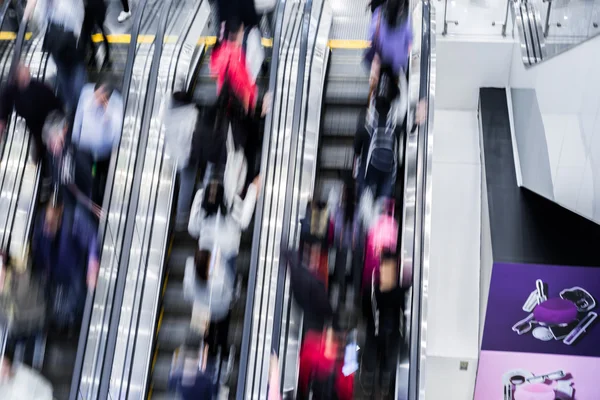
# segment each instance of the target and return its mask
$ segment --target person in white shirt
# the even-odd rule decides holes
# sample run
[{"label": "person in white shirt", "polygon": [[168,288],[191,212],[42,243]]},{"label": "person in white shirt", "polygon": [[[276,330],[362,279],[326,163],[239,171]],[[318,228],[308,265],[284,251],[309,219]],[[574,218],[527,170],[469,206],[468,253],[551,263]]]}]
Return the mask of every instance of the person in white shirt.
[{"label": "person in white shirt", "polygon": [[0,397],[4,400],[22,400],[26,399],[45,400],[53,400],[53,389],[51,384],[40,374],[33,369],[23,364],[13,365],[12,361],[8,356],[4,356],[0,361]]},{"label": "person in white shirt", "polygon": [[80,150],[89,153],[94,161],[93,175],[94,179],[94,188],[92,198],[95,202],[101,204],[113,148],[118,145],[121,135],[124,111],[123,99],[112,84],[104,79],[97,83],[85,85],[82,91],[76,113],[72,133],[72,143]]}]

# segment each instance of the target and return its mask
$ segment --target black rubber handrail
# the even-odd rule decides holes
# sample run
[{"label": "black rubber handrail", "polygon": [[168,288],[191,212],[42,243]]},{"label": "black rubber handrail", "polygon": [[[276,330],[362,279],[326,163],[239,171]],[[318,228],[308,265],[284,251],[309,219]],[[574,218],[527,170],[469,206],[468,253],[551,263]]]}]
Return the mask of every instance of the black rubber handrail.
[{"label": "black rubber handrail", "polygon": [[118,334],[118,328],[126,280],[131,247],[135,225],[135,221],[142,178],[142,172],[150,127],[151,115],[155,97],[159,70],[167,22],[171,3],[165,1],[160,12],[160,18],[154,42],[154,52],[150,72],[140,135],[140,139],[138,143],[136,162],[134,168],[134,175],[125,229],[121,256],[116,281],[113,304],[120,305],[112,308],[109,324],[106,347],[99,388],[98,398],[103,399],[109,398],[110,378],[112,370],[114,353]]},{"label": "black rubber handrail", "polygon": [[[265,203],[264,190],[260,190],[256,211],[248,279],[246,304],[245,308],[238,377],[236,400],[244,400],[246,385],[247,372],[251,338],[253,309],[257,277],[260,237]],[[270,74],[269,81],[269,91],[274,95],[278,90],[277,78],[281,41],[286,0],[279,0],[277,6],[275,28],[273,38],[274,41],[271,56]],[[263,146],[261,156],[261,169],[266,168],[268,156],[269,156],[270,136],[273,124],[274,112],[270,112],[266,118],[264,131],[268,136],[263,141]],[[264,170],[261,171],[264,177]]]},{"label": "black rubber handrail", "polygon": [[[420,361],[419,352],[421,336],[420,327],[421,312],[420,303],[422,292],[421,284],[422,278],[422,261],[423,243],[427,234],[423,228],[425,221],[425,206],[426,199],[425,192],[427,185],[427,157],[429,122],[427,117],[424,122],[418,129],[418,136],[417,141],[418,145],[416,193],[418,200],[415,207],[415,237],[413,257],[412,304],[409,353],[409,375],[408,400],[415,400],[419,399],[419,381]],[[431,49],[431,6],[428,0],[422,2],[422,32],[421,45],[419,99],[426,101],[428,111],[430,106],[429,101]]]},{"label": "black rubber handrail", "polygon": [[[302,115],[306,62],[310,27],[310,23],[313,1],[307,0],[304,9],[302,25],[302,30],[296,86],[296,98],[294,102],[294,115],[292,123],[292,139],[288,169],[286,192],[286,199],[292,199],[293,195],[294,185],[289,183],[294,181],[297,165],[297,160],[296,156],[300,134]],[[282,316],[283,312],[286,274],[287,270],[285,266],[286,261],[280,257],[279,262],[279,270],[275,300],[275,306],[273,320],[273,328],[271,340],[271,347],[272,353],[279,355]],[[280,247],[287,247],[289,242],[291,221],[292,201],[286,201],[284,207],[284,212]]]},{"label": "black rubber handrail", "polygon": [[[88,293],[84,309],[77,349],[75,363],[71,385],[69,400],[76,400],[78,397],[78,392],[81,379],[84,358],[93,306],[94,294]],[[137,11],[132,23],[131,35],[121,90],[124,109],[127,107],[133,72],[134,63],[137,51],[139,30],[142,24],[142,18],[147,0],[141,0],[136,8]],[[111,158],[108,175],[106,180],[107,184],[103,201],[103,206],[106,210],[110,208],[110,200],[112,196],[112,185],[109,183],[114,182],[118,157],[118,154]],[[106,237],[105,232],[108,221],[108,216],[106,216],[99,228],[98,236],[103,239],[99,242],[104,243]],[[121,121],[123,127],[125,121]]]}]

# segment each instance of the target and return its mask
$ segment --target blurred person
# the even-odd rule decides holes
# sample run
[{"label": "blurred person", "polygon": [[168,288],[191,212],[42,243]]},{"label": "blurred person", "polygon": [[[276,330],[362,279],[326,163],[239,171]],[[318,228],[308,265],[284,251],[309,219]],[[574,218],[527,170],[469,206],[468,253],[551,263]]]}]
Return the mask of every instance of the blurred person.
[{"label": "blurred person", "polygon": [[[247,67],[245,54],[243,50],[244,26],[239,20],[232,19],[227,21],[228,35],[225,41],[217,48],[213,50],[210,62],[211,74],[217,79],[217,91],[219,95],[224,88],[228,90],[244,116],[264,116],[270,109],[271,97],[270,93],[262,95],[259,91],[254,79]],[[245,147],[246,132],[234,128],[233,132],[236,148]]]},{"label": "blurred person", "polygon": [[401,138],[401,125],[397,123],[397,108],[394,103],[399,93],[398,86],[394,83],[389,69],[384,69],[376,90],[370,100],[364,119],[359,118],[359,125],[354,138],[354,160],[353,173],[357,180],[358,188],[358,193],[362,193],[365,188],[370,188],[376,198],[383,197],[391,197],[393,194],[399,165],[398,150]]},{"label": "blurred person", "polygon": [[265,56],[259,29],[254,26],[245,25],[238,16],[232,15],[225,23],[227,34],[224,41],[213,52],[211,58],[211,73],[217,78],[217,91],[220,97],[226,97],[221,106],[227,110],[228,118],[230,122],[236,148],[243,148],[249,167],[246,183],[247,186],[257,174],[260,167],[257,163],[259,149],[262,142],[262,137],[260,133],[260,119],[270,111],[271,103],[271,93],[263,94],[263,88],[256,86],[256,79],[263,66]]},{"label": "blurred person", "polygon": [[301,227],[300,234],[300,252],[302,259],[306,260],[306,266],[320,278],[327,289],[329,284],[329,247],[332,241],[333,231],[330,217],[331,213],[327,203],[313,200],[307,203],[305,215],[300,222]]},{"label": "blurred person", "polygon": [[93,157],[84,151],[77,150],[68,138],[68,124],[65,116],[60,112],[54,111],[48,116],[42,132],[42,138],[45,145],[48,149],[48,162],[52,178],[52,184],[57,191],[68,193],[67,200],[73,205],[77,203],[81,204],[99,218],[102,211],[100,206],[92,201],[91,197],[93,185],[92,177]]},{"label": "blurred person", "polygon": [[373,271],[370,301],[371,305],[371,312],[367,319],[366,337],[362,360],[362,366],[360,376],[361,385],[366,394],[370,396],[373,392],[375,373],[379,361],[379,379],[378,383],[381,396],[389,396],[393,389],[392,384],[395,375],[399,352],[401,335],[400,331],[401,327],[402,305],[404,301],[404,291],[398,284],[398,257],[394,251],[387,250],[382,253],[379,271]]},{"label": "blurred person", "polygon": [[110,66],[110,47],[104,25],[106,17],[107,7],[105,0],[84,0],[85,6],[85,13],[82,31],[82,35],[88,44],[91,50],[90,65],[96,67],[96,46],[93,40],[92,35],[95,27],[99,30],[102,36],[105,50],[105,57],[102,66],[104,68]]},{"label": "blurred person", "polygon": [[370,306],[366,305],[369,299],[368,292],[370,289],[373,272],[377,273],[379,269],[382,251],[386,250],[395,251],[397,247],[398,231],[398,223],[394,217],[394,211],[395,203],[393,199],[389,198],[384,198],[380,199],[375,203],[369,190],[368,189],[361,199],[359,214],[361,223],[366,233],[366,238],[364,260],[364,264],[362,274],[362,286],[363,310],[366,315]]},{"label": "blurred person", "polygon": [[331,400],[353,400],[354,386],[354,372],[344,373],[344,359],[346,347],[346,336],[349,328],[343,320],[345,315],[335,317],[334,324],[328,324],[323,331],[308,331],[304,336],[300,350],[299,361],[298,392],[298,399]]},{"label": "blurred person", "polygon": [[404,0],[387,0],[383,2],[377,1],[371,3],[371,8],[382,2],[373,12],[372,18],[368,33],[368,39],[372,44],[365,54],[365,61],[371,70],[372,87],[376,86],[376,80],[379,75],[377,70],[382,66],[389,67],[396,81],[401,72],[407,70],[410,53],[413,41],[412,20],[410,16],[408,3]]},{"label": "blurred person", "polygon": [[281,248],[280,255],[284,265],[288,268],[290,279],[290,289],[294,299],[304,314],[304,327],[309,330],[315,330],[322,331],[327,321],[331,321],[334,315],[333,308],[329,299],[329,295],[323,279],[310,267],[310,263],[317,262],[321,255],[318,247],[311,246],[307,251],[307,245],[305,242],[305,252],[310,252],[309,256],[288,248]]},{"label": "blurred person", "polygon": [[24,119],[27,127],[32,137],[34,145],[33,159],[37,161],[44,158],[45,150],[42,140],[42,129],[45,121],[50,112],[62,110],[63,106],[62,102],[56,97],[52,89],[43,82],[39,80],[31,78],[30,71],[26,65],[19,63],[16,68],[14,79],[9,82],[0,92],[0,136],[4,133],[7,121],[14,108],[15,112]]},{"label": "blurred person", "polygon": [[199,304],[209,311],[211,322],[221,322],[228,316],[233,297],[234,279],[235,279],[234,272],[229,268],[219,252],[217,248],[210,250],[203,250],[197,249],[194,257],[188,257],[186,261],[184,277],[184,297],[189,301],[195,304]]},{"label": "blurred person", "polygon": [[374,13],[376,9],[380,6],[385,3],[386,0],[373,0],[369,2],[368,6],[370,9],[371,13]]},{"label": "blurred person", "polygon": [[130,18],[132,14],[130,9],[128,0],[121,0],[122,8],[123,6],[123,11],[121,11],[117,18],[117,22],[122,23],[124,22]]},{"label": "blurred person", "polygon": [[226,23],[233,18],[239,20],[245,27],[257,27],[260,21],[260,19],[255,8],[255,0],[217,0],[215,3],[220,25],[220,32],[219,36],[220,40],[224,40],[230,32]]},{"label": "blurred person", "polygon": [[0,360],[0,392],[2,400],[22,400],[26,399],[37,400],[53,400],[53,389],[51,383],[38,372],[22,363],[13,363],[13,358],[11,354],[5,354]]},{"label": "blurred person", "polygon": [[41,29],[45,32],[43,49],[51,55],[57,69],[57,79],[59,93],[67,108],[70,113],[74,112],[78,102],[80,93],[87,80],[87,74],[84,61],[83,43],[80,39],[84,18],[84,6],[82,0],[28,0],[24,15],[25,22],[31,18],[37,6],[41,8],[40,14],[44,16],[45,28]]},{"label": "blurred person", "polygon": [[223,354],[228,354],[228,336],[230,317],[230,310],[234,296],[235,273],[221,256],[219,249],[215,247],[212,251],[197,249],[194,257],[189,257],[186,261],[184,277],[184,298],[194,304],[194,308],[198,307],[208,312],[210,322],[206,341],[211,348],[213,356],[220,349]]},{"label": "blurred person", "polygon": [[168,153],[176,160],[180,181],[176,213],[175,230],[181,231],[186,229],[189,219],[192,200],[199,172],[206,170],[209,163],[219,170],[226,164],[227,157],[226,140],[226,133],[221,129],[219,118],[220,111],[215,107],[210,107],[203,109],[201,114],[197,105],[192,100],[190,94],[183,92],[175,92],[172,96],[165,114],[164,123],[166,129],[165,136],[165,143]]},{"label": "blurred person", "polygon": [[92,193],[92,200],[98,204],[102,203],[112,151],[118,144],[121,136],[124,109],[122,96],[108,80],[103,79],[94,84],[87,84],[83,88],[75,116],[72,134],[72,142],[79,149],[91,154],[94,163],[92,173],[94,180],[94,187]]},{"label": "blurred person", "polygon": [[[336,304],[341,307],[345,304],[347,291],[346,288],[346,281],[348,273],[356,279],[360,272],[356,273],[352,267],[353,263],[353,251],[359,235],[358,226],[355,222],[357,216],[356,197],[356,190],[354,181],[351,177],[345,179],[340,196],[336,190],[332,189],[329,194],[328,205],[330,212],[331,223],[333,227],[333,248],[335,251],[335,261],[333,283],[331,292]],[[354,295],[358,295],[357,285],[354,285]]]},{"label": "blurred person", "polygon": [[[218,247],[222,256],[227,264],[235,271],[235,260],[239,252],[241,232],[249,226],[254,212],[260,184],[259,176],[254,181],[249,187],[243,200],[239,195],[240,189],[244,181],[244,174],[238,175],[234,172],[230,172],[226,170],[224,183],[212,179],[205,188],[201,188],[196,194],[192,205],[190,219],[188,225],[188,232],[194,238],[199,238],[199,246],[200,250],[212,251],[213,247]],[[233,157],[229,157],[227,164],[231,165]],[[240,176],[237,180],[228,176]]]},{"label": "blurred person", "polygon": [[75,206],[63,202],[59,193],[40,213],[35,225],[32,243],[34,269],[46,279],[51,322],[59,329],[68,329],[70,333],[76,330],[81,318],[86,296],[86,288],[91,291],[95,288],[99,267],[99,252],[97,240],[97,224],[90,218],[86,212]]},{"label": "blurred person", "polygon": [[185,344],[176,349],[174,353],[169,376],[169,388],[175,391],[180,399],[185,400],[210,399],[216,398],[219,388],[217,377],[218,373],[218,367],[215,363],[215,358],[209,356],[209,346],[200,339],[192,340],[188,337]]}]

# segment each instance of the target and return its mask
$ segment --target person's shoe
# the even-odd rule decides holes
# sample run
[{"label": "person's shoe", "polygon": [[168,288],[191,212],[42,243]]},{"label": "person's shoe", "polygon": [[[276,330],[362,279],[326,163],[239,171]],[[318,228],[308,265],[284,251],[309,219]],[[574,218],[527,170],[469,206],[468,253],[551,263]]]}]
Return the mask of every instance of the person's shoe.
[{"label": "person's shoe", "polygon": [[130,11],[128,12],[122,11],[119,15],[117,19],[119,23],[122,23],[127,20],[131,17],[131,13]]}]

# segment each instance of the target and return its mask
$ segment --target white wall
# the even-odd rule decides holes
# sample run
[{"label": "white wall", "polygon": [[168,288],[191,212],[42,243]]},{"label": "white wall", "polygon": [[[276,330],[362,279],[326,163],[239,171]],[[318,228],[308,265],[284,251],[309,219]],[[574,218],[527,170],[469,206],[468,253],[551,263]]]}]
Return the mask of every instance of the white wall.
[{"label": "white wall", "polygon": [[[553,184],[554,200],[559,204],[587,218],[600,222],[600,73],[600,37],[596,37],[564,53],[528,69],[522,64],[519,46],[514,46],[510,76],[510,85],[514,88],[534,88],[542,115]],[[528,154],[520,154],[521,159]]]},{"label": "white wall", "polygon": [[451,37],[445,38],[438,35],[436,47],[437,62],[436,73],[436,108],[447,109],[475,110],[478,104],[479,92],[479,87],[506,87],[509,81],[510,71],[510,60],[512,56],[513,46],[513,39],[504,39],[480,40],[473,38],[461,38]]},{"label": "white wall", "polygon": [[[472,398],[479,347],[480,228],[481,186],[479,141],[477,115],[475,111],[444,110],[436,109],[434,126],[432,218],[431,235],[427,347],[426,400],[467,400]],[[459,371],[460,361],[469,361],[468,371]],[[439,385],[442,381],[446,383],[452,381],[452,385]]]}]

